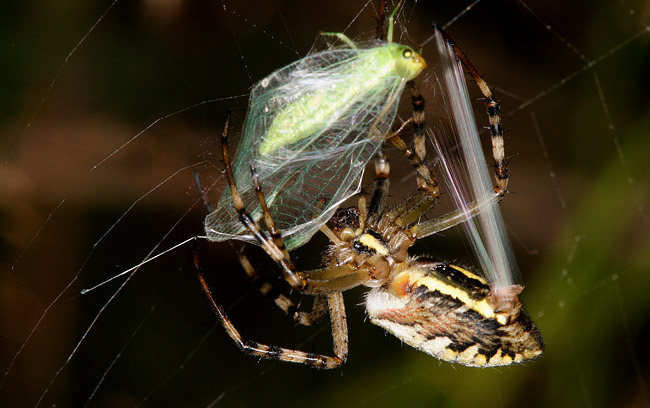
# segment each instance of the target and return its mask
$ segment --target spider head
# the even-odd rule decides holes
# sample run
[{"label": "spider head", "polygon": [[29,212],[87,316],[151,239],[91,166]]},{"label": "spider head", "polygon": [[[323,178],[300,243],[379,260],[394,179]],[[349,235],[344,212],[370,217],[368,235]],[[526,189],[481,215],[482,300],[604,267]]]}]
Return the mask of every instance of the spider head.
[{"label": "spider head", "polygon": [[361,226],[360,211],[355,207],[349,207],[345,208],[338,208],[330,220],[332,226],[332,230],[337,237],[344,241],[350,241],[357,237],[361,232]]}]

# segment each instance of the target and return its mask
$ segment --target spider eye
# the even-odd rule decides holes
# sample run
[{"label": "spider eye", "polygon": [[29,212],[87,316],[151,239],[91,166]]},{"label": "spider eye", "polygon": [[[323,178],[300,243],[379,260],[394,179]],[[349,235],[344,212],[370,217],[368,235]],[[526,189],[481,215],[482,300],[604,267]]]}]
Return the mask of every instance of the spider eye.
[{"label": "spider eye", "polygon": [[413,51],[407,48],[408,49],[404,49],[403,53],[402,51],[402,56],[405,58],[411,58],[413,54]]}]

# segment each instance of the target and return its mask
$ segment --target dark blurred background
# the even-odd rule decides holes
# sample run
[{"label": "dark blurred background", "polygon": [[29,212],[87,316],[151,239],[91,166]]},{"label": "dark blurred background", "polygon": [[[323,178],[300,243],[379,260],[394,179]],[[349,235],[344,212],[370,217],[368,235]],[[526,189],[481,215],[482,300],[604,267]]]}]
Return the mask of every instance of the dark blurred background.
[{"label": "dark blurred background", "polygon": [[[350,360],[340,369],[324,372],[300,366],[257,360],[239,352],[217,323],[190,267],[191,245],[186,245],[139,269],[128,281],[125,276],[82,296],[78,293],[193,235],[201,234],[204,211],[193,187],[192,168],[198,169],[214,200],[221,188],[218,138],[226,108],[234,109],[236,127],[244,121],[249,87],[278,68],[307,54],[321,31],[344,31],[353,38],[372,38],[378,3],[325,2],[144,0],[111,2],[70,0],[65,2],[4,2],[0,7],[0,154],[0,361],[2,406],[62,406],[295,406],[534,406],[649,407],[650,355],[645,345],[650,334],[650,191],[649,40],[648,2],[481,1],[447,29],[502,98],[513,193],[501,205],[526,287],[521,299],[545,337],[547,348],[543,358],[523,366],[483,370],[452,366],[403,345],[364,320],[363,289],[346,293],[350,335]],[[329,352],[331,344],[327,323],[315,328],[296,328],[249,284],[229,246],[201,242],[200,254],[214,291],[242,332],[251,339],[310,351]],[[407,2],[401,21],[410,38],[402,40],[416,45],[431,34],[431,22],[446,24],[471,2]],[[460,231],[426,240],[412,251],[462,263],[472,262]],[[295,253],[296,264],[305,268],[317,266],[326,242],[318,236]],[[414,185],[406,164],[395,158],[393,203]],[[271,264],[255,247],[250,253],[255,265]],[[486,124],[480,100],[476,102],[477,121]]]}]

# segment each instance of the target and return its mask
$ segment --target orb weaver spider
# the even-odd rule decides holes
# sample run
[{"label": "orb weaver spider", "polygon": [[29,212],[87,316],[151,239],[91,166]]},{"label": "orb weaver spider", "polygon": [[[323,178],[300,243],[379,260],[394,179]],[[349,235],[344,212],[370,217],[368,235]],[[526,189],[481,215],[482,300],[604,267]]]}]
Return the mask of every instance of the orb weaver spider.
[{"label": "orb weaver spider", "polygon": [[[416,241],[462,222],[462,216],[454,213],[428,221],[418,221],[438,200],[438,184],[426,165],[424,101],[416,85],[410,82],[414,115],[406,122],[414,124],[414,148],[409,148],[399,134],[406,124],[385,138],[404,153],[414,166],[419,188],[392,209],[387,207],[390,165],[382,151],[375,159],[375,179],[370,204],[364,195],[359,195],[356,207],[339,208],[328,224],[319,228],[330,240],[322,268],[309,271],[300,271],[296,269],[269,212],[255,168],[251,167],[251,176],[267,230],[263,231],[246,210],[234,180],[228,148],[229,112],[226,118],[221,143],[227,178],[234,205],[240,221],[281,269],[285,280],[296,290],[304,294],[316,296],[311,312],[301,311],[286,297],[273,291],[271,285],[260,277],[242,252],[237,253],[243,269],[257,284],[263,294],[273,294],[274,302],[297,323],[308,326],[315,324],[329,314],[333,341],[333,356],[268,345],[244,339],[214,298],[200,267],[197,249],[194,258],[194,265],[202,288],[225,330],[243,352],[263,358],[303,364],[324,369],[336,368],[348,359],[348,335],[345,308],[342,292],[361,285],[371,288],[365,299],[366,310],[371,321],[413,347],[445,361],[476,367],[501,366],[524,362],[540,356],[544,348],[541,335],[522,307],[518,295],[523,288],[517,284],[495,293],[481,276],[466,269],[427,257],[409,255],[408,250]],[[504,155],[499,103],[477,71],[449,38],[445,37],[459,58],[474,77],[487,101],[496,177],[495,198],[500,199],[507,190],[508,175]],[[471,211],[481,211],[477,204]]]}]

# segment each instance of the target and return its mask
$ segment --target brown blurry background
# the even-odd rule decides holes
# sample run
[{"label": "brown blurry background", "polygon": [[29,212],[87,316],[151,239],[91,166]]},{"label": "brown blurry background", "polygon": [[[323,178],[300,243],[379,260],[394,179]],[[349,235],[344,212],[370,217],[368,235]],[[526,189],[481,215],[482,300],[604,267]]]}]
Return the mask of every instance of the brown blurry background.
[{"label": "brown blurry background", "polygon": [[[158,252],[202,231],[203,208],[197,204],[191,168],[198,168],[205,185],[217,184],[209,196],[216,200],[220,187],[218,141],[225,109],[234,109],[236,127],[244,121],[249,87],[273,71],[307,54],[321,30],[345,32],[355,39],[372,37],[376,4],[359,2],[221,1],[146,0],[117,2],[87,37],[83,37],[111,3],[71,0],[63,2],[11,2],[0,6],[0,154],[0,336],[1,406],[34,406],[45,392],[40,406],[84,406],[127,406],[356,406],[606,406],[639,407],[649,405],[650,354],[646,345],[650,332],[650,212],[649,32],[650,17],[647,2],[481,1],[447,30],[468,54],[502,99],[512,180],[502,208],[526,286],[522,301],[546,338],[547,351],[540,360],[524,366],[486,370],[451,366],[404,346],[364,320],[362,289],[346,294],[350,331],[350,360],[340,369],[326,372],[252,358],[240,353],[218,325],[190,269],[190,244],[144,266],[118,291],[126,278],[117,279],[81,297],[79,293],[140,262],[151,251]],[[296,328],[250,286],[228,245],[201,243],[201,258],[217,297],[247,338],[310,351],[330,352],[328,324],[313,329]],[[416,45],[431,34],[432,21],[444,25],[470,2],[406,2],[408,41]],[[423,242],[412,251],[463,263],[472,262],[461,233],[450,232]],[[317,265],[326,241],[319,236],[295,253],[296,264],[308,268]],[[408,177],[408,166],[394,157],[394,203],[416,183]],[[259,250],[250,250],[255,265],[270,264]],[[480,100],[475,107],[479,124],[486,122]],[[56,299],[29,340],[24,343],[46,309]]]}]

